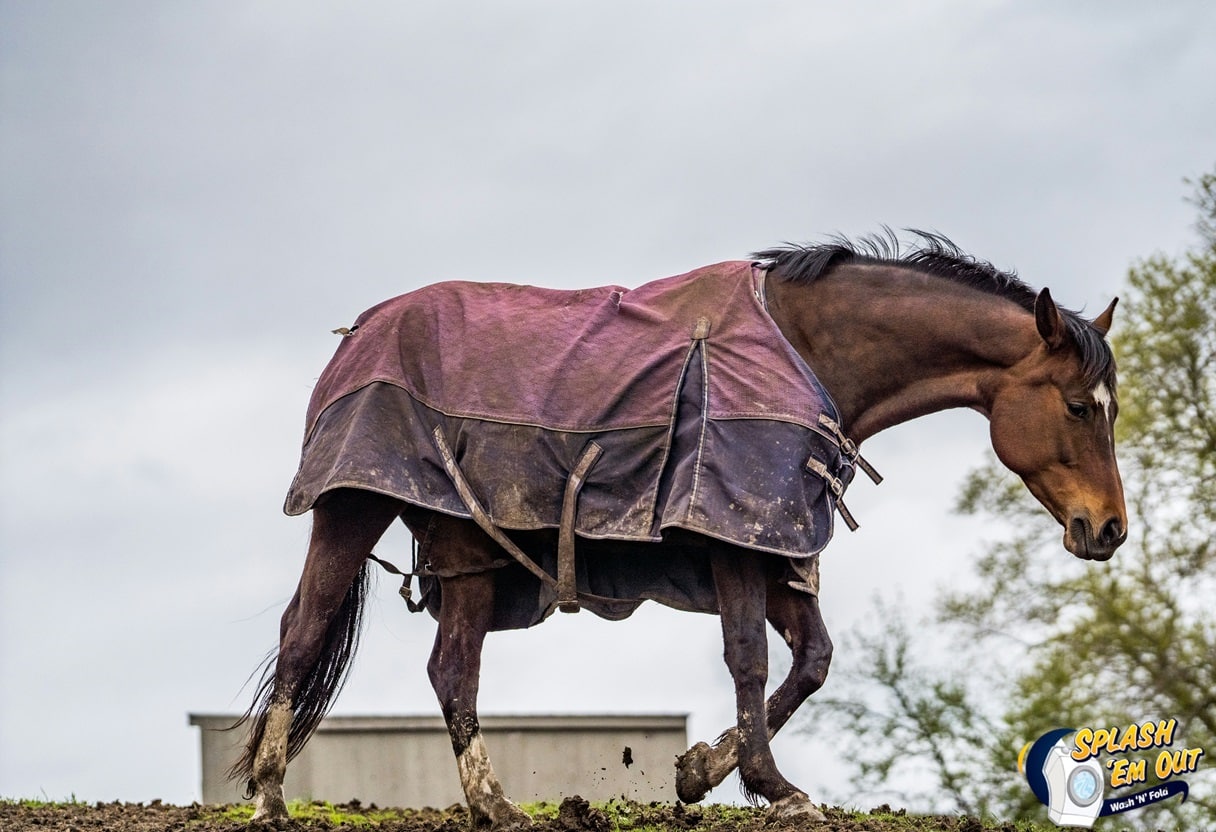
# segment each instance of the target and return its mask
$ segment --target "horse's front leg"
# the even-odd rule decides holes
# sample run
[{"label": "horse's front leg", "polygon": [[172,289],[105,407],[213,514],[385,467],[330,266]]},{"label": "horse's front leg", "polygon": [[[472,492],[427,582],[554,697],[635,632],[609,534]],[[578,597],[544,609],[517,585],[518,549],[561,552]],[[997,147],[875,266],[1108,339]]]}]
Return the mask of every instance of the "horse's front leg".
[{"label": "horse's front leg", "polygon": [[[428,665],[428,673],[442,710],[456,757],[459,776],[469,809],[473,828],[501,832],[532,826],[530,817],[508,799],[492,767],[478,721],[477,704],[482,649],[494,608],[495,580],[493,570],[441,579],[441,601],[436,639]],[[438,571],[448,567],[473,568],[493,560],[498,548],[471,524],[443,517],[435,523],[425,545],[425,556]]]},{"label": "horse's front leg", "polygon": [[724,637],[724,656],[735,684],[737,711],[738,765],[746,793],[760,796],[770,801],[775,815],[806,814],[819,815],[806,795],[787,781],[778,771],[770,748],[767,712],[764,694],[768,665],[765,615],[770,556],[733,548],[713,554],[712,565]]},{"label": "horse's front leg", "polygon": [[[789,646],[792,656],[791,668],[787,677],[766,703],[768,736],[775,736],[807,698],[822,686],[826,678],[832,655],[832,643],[821,615],[817,597],[791,588],[777,576],[771,576],[765,605],[767,618]],[[691,803],[700,801],[713,788],[719,785],[738,765],[739,728],[735,727],[725,732],[714,746],[699,742],[677,760],[677,793],[681,800]]]}]

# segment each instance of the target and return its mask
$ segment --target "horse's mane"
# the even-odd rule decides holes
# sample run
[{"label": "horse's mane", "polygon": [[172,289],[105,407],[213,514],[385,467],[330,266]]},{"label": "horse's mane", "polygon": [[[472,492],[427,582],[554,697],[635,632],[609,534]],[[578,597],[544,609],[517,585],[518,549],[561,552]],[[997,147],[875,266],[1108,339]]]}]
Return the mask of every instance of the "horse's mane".
[{"label": "horse's mane", "polygon": [[[918,239],[912,246],[905,245],[889,227],[884,232],[855,239],[837,236],[818,244],[785,244],[753,253],[752,258],[769,263],[775,277],[795,283],[811,284],[840,264],[876,264],[896,265],[945,279],[1014,302],[1033,315],[1037,293],[1011,271],[1001,270],[989,262],[977,259],[961,250],[956,244],[941,234],[915,229],[907,230]],[[1105,383],[1113,394],[1115,387],[1115,363],[1109,344],[1078,312],[1058,306],[1081,359],[1083,377],[1090,385]]]}]

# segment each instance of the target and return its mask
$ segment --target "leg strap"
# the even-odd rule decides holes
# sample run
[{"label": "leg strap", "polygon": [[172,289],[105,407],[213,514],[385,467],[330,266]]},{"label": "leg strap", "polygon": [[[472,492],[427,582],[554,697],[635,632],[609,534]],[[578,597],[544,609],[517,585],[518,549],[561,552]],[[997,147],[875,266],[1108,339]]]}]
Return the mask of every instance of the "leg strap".
[{"label": "leg strap", "polygon": [[479,527],[517,561],[536,577],[549,586],[556,587],[556,581],[511,541],[501,529],[494,524],[492,519],[480,503],[463,473],[456,462],[453,452],[444,435],[441,427],[436,427],[433,433],[433,438],[446,470],[462,501]]},{"label": "leg strap", "polygon": [[580,609],[576,587],[575,550],[575,523],[577,512],[577,499],[588,472],[602,454],[602,448],[596,442],[590,442],[580,457],[566,484],[564,492],[559,532],[558,553],[557,601],[558,609],[567,613],[576,613]]},{"label": "leg strap", "polygon": [[417,572],[404,573],[393,564],[378,557],[374,554],[369,553],[367,558],[378,564],[388,572],[403,577],[403,582],[398,591],[405,602],[410,612],[417,613],[425,608],[425,595],[416,602],[412,599],[411,584],[412,578]]},{"label": "leg strap", "polygon": [[556,590],[558,608],[565,612],[577,612],[579,608],[576,584],[575,553],[575,526],[578,496],[589,471],[602,454],[602,448],[594,442],[589,443],[580,456],[567,481],[564,492],[559,530],[558,559],[558,576],[556,580],[525,553],[495,524],[472,490],[471,486],[456,461],[453,452],[440,427],[436,427],[432,435],[447,473],[475,523],[513,558],[545,584]]}]

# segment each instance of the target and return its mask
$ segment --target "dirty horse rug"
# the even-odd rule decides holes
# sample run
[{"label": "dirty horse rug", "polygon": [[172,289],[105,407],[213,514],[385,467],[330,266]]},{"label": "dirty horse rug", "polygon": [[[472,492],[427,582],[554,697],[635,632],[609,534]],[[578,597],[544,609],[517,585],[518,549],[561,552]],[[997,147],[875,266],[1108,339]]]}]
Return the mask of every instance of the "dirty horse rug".
[{"label": "dirty horse rug", "polygon": [[[301,464],[285,503],[287,514],[306,513],[326,491],[349,486],[384,493],[413,506],[475,520],[499,540],[554,540],[528,530],[558,530],[569,551],[578,537],[577,585],[584,606],[608,618],[624,617],[647,597],[687,609],[714,611],[716,604],[704,559],[667,557],[667,547],[628,546],[628,542],[660,542],[671,528],[688,530],[789,559],[791,585],[817,592],[817,554],[832,536],[832,511],[853,473],[856,451],[839,432],[835,404],[768,315],[763,302],[764,269],[750,262],[727,262],[643,285],[562,291],[507,284],[451,282],[432,285],[385,302],[362,314],[319,379],[310,402]],[[556,579],[538,581],[532,598],[506,604],[496,615],[496,628],[528,626],[549,614],[559,593]],[[528,552],[531,570],[543,578],[563,570],[552,544]],[[435,611],[435,580],[422,585]]]}]

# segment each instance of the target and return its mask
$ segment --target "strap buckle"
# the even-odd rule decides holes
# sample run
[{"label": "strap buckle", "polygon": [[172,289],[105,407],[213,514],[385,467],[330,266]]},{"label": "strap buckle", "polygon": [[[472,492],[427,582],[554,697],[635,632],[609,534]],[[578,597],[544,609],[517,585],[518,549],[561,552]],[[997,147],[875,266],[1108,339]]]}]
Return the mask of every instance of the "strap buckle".
[{"label": "strap buckle", "polygon": [[843,501],[843,495],[845,488],[843,481],[832,474],[824,463],[812,456],[806,463],[806,468],[820,477],[827,485],[835,498],[835,507],[850,530],[856,531],[859,525]]},{"label": "strap buckle", "polygon": [[869,462],[861,456],[859,448],[855,442],[846,436],[839,424],[825,413],[820,413],[818,418],[819,424],[828,429],[838,441],[842,454],[858,467],[864,471],[874,484],[880,484],[884,479]]}]

